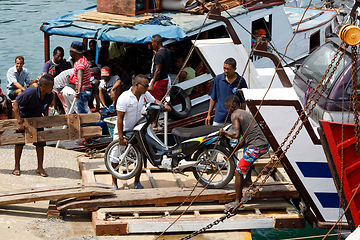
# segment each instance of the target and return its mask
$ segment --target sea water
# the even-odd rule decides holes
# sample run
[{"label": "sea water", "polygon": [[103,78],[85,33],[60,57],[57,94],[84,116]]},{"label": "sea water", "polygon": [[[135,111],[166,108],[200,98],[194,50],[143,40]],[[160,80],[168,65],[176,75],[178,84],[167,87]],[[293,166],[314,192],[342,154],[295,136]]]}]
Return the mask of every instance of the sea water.
[{"label": "sea water", "polygon": [[[6,92],[6,73],[9,68],[14,66],[15,56],[22,55],[25,59],[25,63],[24,67],[29,70],[32,80],[41,75],[44,62],[44,35],[40,28],[42,23],[71,12],[80,9],[96,4],[96,0],[0,0],[0,70],[1,88]],[[269,239],[276,240],[323,235],[327,233],[327,230],[321,229],[312,229],[308,223],[305,229],[286,230],[260,229],[252,230],[253,239],[258,240]],[[74,38],[59,36],[51,36],[50,47],[51,51],[57,46],[62,46],[65,50],[65,58],[69,58],[69,47]],[[304,1],[301,5],[306,6],[309,1]],[[337,237],[333,236],[326,239],[337,239]],[[298,6],[302,3],[298,0]],[[322,239],[320,238],[311,238],[314,239]],[[225,222],[220,224],[226,224],[226,220]]]}]

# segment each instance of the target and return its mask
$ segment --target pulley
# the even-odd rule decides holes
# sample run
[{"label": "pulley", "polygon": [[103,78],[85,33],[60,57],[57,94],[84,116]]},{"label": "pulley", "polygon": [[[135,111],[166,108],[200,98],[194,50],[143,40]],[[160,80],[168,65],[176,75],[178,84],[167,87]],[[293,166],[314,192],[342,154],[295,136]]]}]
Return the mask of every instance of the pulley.
[{"label": "pulley", "polygon": [[340,29],[339,34],[340,39],[346,43],[347,44],[352,46],[356,45],[360,43],[360,28],[356,26],[350,24],[346,24],[348,25],[345,25]]}]

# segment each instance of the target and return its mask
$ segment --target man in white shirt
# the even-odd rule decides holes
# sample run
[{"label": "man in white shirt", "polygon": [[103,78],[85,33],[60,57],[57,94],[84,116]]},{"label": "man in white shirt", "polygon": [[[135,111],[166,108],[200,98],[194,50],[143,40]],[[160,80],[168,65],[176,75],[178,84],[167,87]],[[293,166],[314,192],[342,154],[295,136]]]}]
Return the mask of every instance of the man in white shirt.
[{"label": "man in white shirt", "polygon": [[23,56],[17,56],[15,59],[15,66],[12,67],[8,70],[7,75],[7,93],[10,99],[13,100],[25,90],[25,89],[31,82],[29,71],[25,68],[23,68],[24,63],[25,64]]},{"label": "man in white shirt", "polygon": [[[162,103],[157,100],[147,91],[149,87],[149,82],[145,75],[140,74],[135,77],[133,86],[128,90],[121,94],[117,101],[116,107],[117,111],[117,121],[114,132],[113,140],[119,139],[120,149],[121,152],[125,150],[127,143],[126,139],[124,137],[124,133],[133,129],[136,123],[141,117],[141,111],[143,107],[146,103],[153,102],[160,104]],[[140,177],[142,169],[141,165],[138,173],[135,177],[134,183],[135,189],[140,189],[144,188],[140,182]],[[113,175],[112,180],[112,188],[116,190],[118,188],[117,183],[117,179]],[[115,169],[118,165],[118,160],[112,158],[112,165]],[[165,107],[167,111],[171,110],[167,104]]]}]

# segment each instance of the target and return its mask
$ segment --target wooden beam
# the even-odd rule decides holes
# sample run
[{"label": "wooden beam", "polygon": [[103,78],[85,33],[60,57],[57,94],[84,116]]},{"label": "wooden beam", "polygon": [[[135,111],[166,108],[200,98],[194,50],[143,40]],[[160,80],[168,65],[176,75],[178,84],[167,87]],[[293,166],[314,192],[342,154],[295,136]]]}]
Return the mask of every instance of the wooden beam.
[{"label": "wooden beam", "polygon": [[0,131],[4,131],[17,130],[18,128],[18,124],[16,119],[10,119],[8,120],[4,120],[0,121]]},{"label": "wooden beam", "polygon": [[92,196],[107,195],[111,195],[115,192],[112,189],[105,188],[101,185],[96,185],[94,184],[90,185],[84,184],[72,186],[48,187],[44,187],[28,189],[6,192],[0,192],[0,205],[16,204],[21,203],[25,203],[46,200],[61,199],[83,197]]},{"label": "wooden beam", "polygon": [[[86,207],[90,208],[95,207],[108,207],[129,206],[155,204],[154,205],[165,203],[180,203],[187,199],[186,202],[192,201],[195,196],[200,192],[202,188],[197,188],[190,198],[188,196],[191,189],[180,189],[177,187],[172,187],[170,188],[166,188],[136,189],[116,191],[115,195],[104,198],[105,197],[99,198],[95,197],[90,200],[75,201],[75,200],[70,201],[65,204],[57,206],[59,210],[67,209],[82,208]],[[276,197],[299,198],[299,194],[292,185],[288,186],[277,184],[272,185],[264,185],[262,190],[255,195],[255,198]],[[235,198],[235,192],[223,189],[206,189],[195,201],[203,201],[212,200],[210,201],[223,200],[230,201]]]},{"label": "wooden beam", "polygon": [[37,142],[37,119],[30,118],[28,119],[24,119],[24,122],[26,125],[27,126],[25,130],[25,143],[32,143]]},{"label": "wooden beam", "polygon": [[79,139],[81,135],[80,126],[80,118],[78,114],[70,114],[68,117],[68,123],[69,139],[75,140],[73,139]]}]

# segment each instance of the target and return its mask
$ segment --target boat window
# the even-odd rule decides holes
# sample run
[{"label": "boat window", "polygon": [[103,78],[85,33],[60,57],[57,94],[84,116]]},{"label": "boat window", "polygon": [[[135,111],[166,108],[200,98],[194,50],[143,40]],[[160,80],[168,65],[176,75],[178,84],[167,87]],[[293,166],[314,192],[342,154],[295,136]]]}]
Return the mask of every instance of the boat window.
[{"label": "boat window", "polygon": [[332,30],[331,25],[329,26],[325,29],[325,38],[327,38],[331,36],[332,34]]},{"label": "boat window", "polygon": [[310,53],[311,53],[315,50],[320,46],[320,30],[314,33],[310,36]]},{"label": "boat window", "polygon": [[[338,47],[332,42],[328,42],[316,51],[309,56],[299,68],[299,72],[308,79],[313,79],[313,84],[317,85],[320,81],[325,73],[332,59],[335,54]],[[350,55],[346,52],[344,58],[340,60],[339,66],[335,72],[328,85],[326,91],[328,93],[337,78],[339,77],[343,70],[343,67],[348,65],[351,60]],[[330,74],[332,67],[329,72]],[[335,63],[338,61],[336,59]]]},{"label": "boat window", "polygon": [[[360,67],[357,72],[357,90],[359,96],[360,93]],[[346,93],[347,95],[351,95],[352,93],[352,88],[351,90],[352,85],[352,81],[349,81],[349,82],[346,88]]]},{"label": "boat window", "polygon": [[252,33],[253,33],[257,31],[258,33],[259,29],[263,29],[266,33],[266,36],[269,41],[271,41],[272,37],[272,16],[271,14],[256,20],[252,22]]}]

